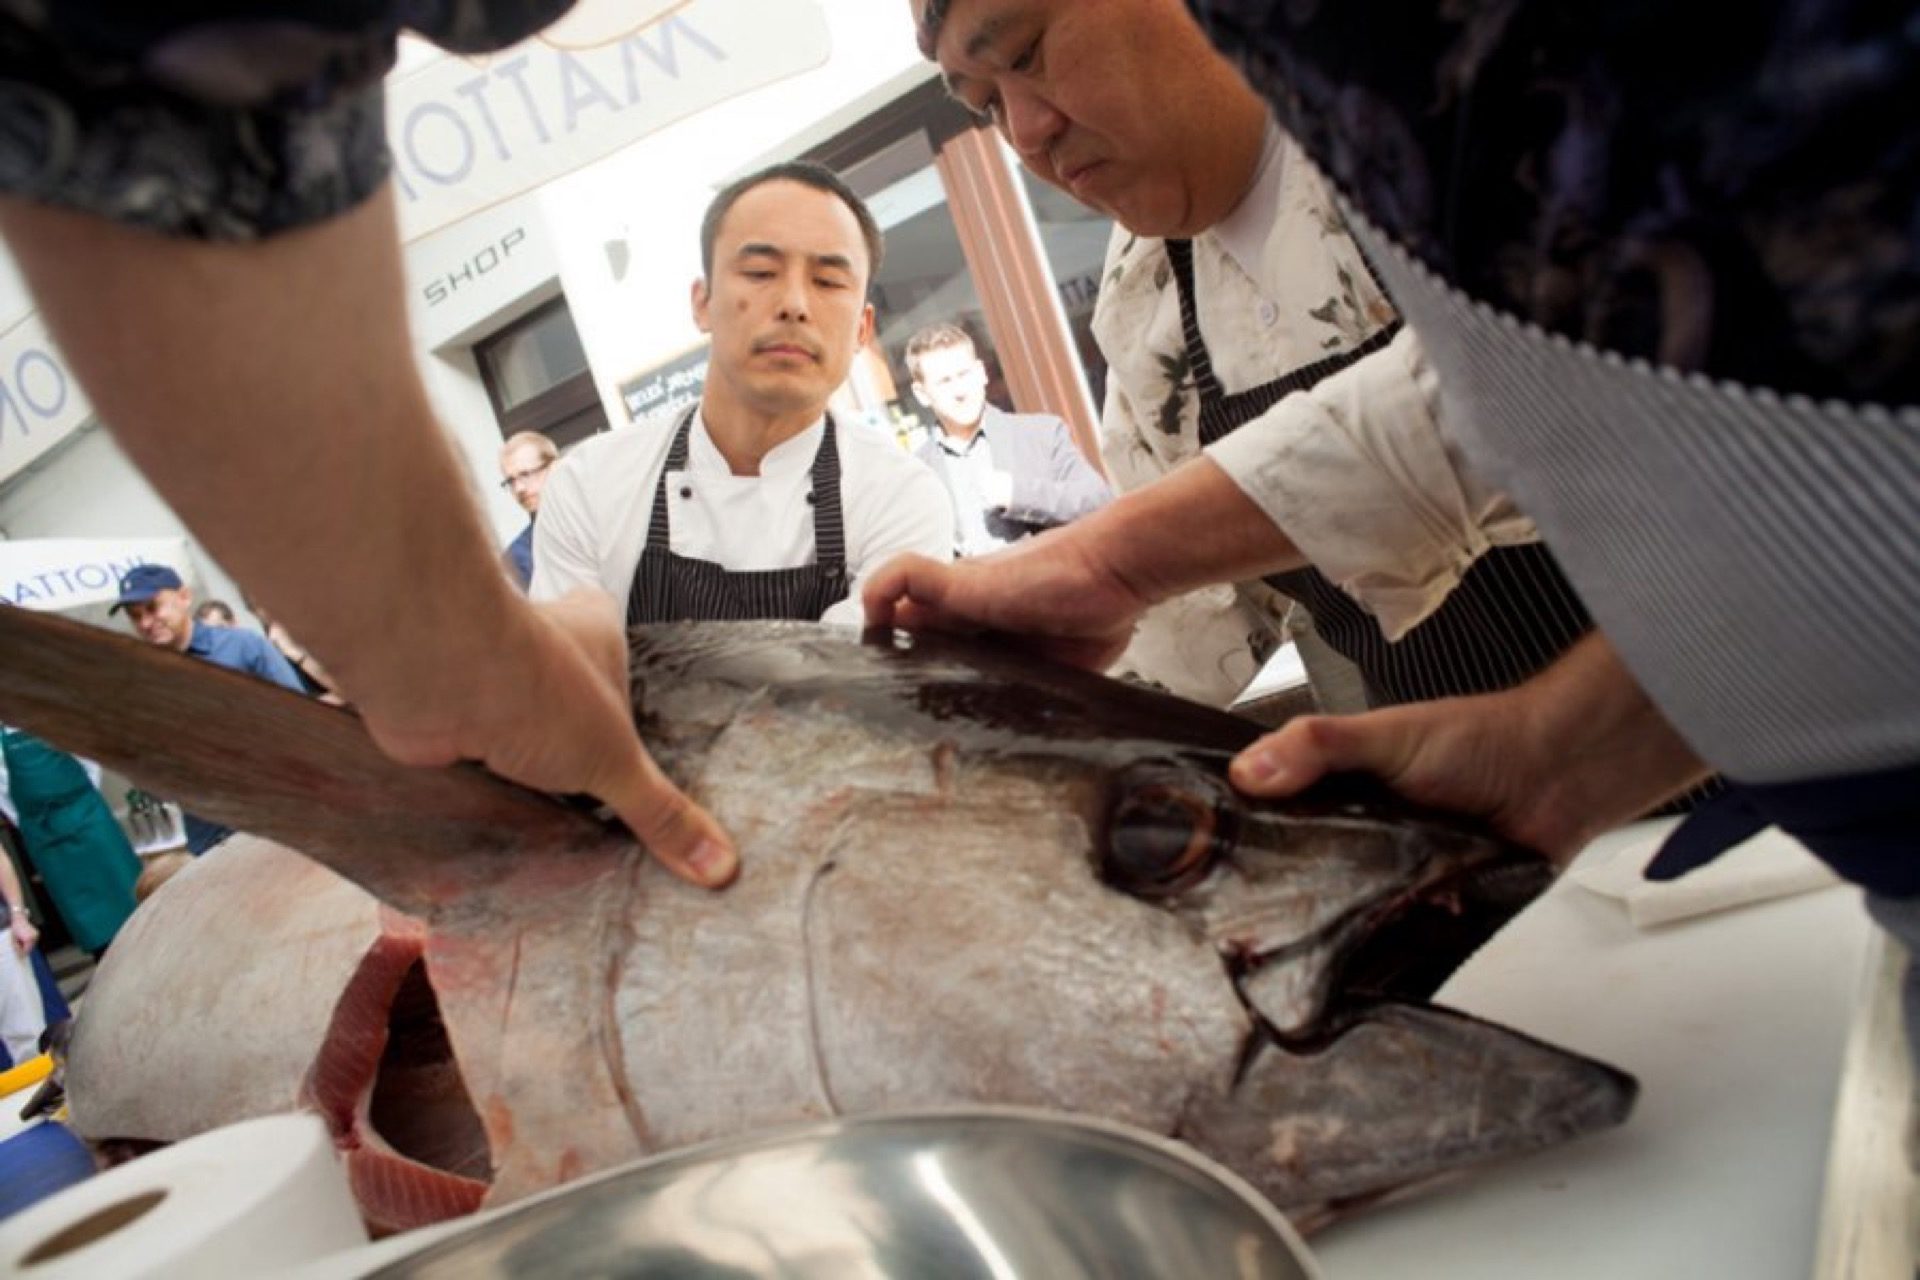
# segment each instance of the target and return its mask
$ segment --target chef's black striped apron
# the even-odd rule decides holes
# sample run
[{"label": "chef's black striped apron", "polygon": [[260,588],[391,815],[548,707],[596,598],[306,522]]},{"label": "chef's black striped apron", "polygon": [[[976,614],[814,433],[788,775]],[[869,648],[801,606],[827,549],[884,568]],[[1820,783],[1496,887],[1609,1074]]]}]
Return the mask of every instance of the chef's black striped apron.
[{"label": "chef's black striped apron", "polygon": [[[1494,547],[1480,555],[1438,609],[1399,640],[1389,644],[1374,617],[1314,567],[1267,576],[1268,585],[1307,606],[1323,639],[1360,669],[1373,707],[1495,691],[1516,685],[1547,666],[1593,626],[1591,618],[1543,543]],[[1267,411],[1284,396],[1306,389],[1387,345],[1400,330],[1397,320],[1350,351],[1316,361],[1264,385],[1229,396],[1215,374],[1196,319],[1190,242],[1168,239],[1166,246],[1178,292],[1186,352],[1199,403],[1199,436],[1203,445],[1211,444]]]},{"label": "chef's black striped apron", "polygon": [[674,472],[685,473],[694,407],[679,421],[654,495],[647,539],[635,571],[627,607],[628,625],[685,620],[727,621],[778,619],[816,621],[849,593],[835,423],[829,414],[812,466],[809,500],[814,515],[815,563],[790,569],[732,572],[713,562],[675,555],[671,550],[670,487],[679,501],[692,498],[694,481],[684,475],[670,482]]}]

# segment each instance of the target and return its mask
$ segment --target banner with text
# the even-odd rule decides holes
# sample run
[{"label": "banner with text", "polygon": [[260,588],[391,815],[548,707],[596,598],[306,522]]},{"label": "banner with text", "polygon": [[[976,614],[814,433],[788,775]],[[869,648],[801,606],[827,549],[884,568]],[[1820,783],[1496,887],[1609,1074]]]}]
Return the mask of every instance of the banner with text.
[{"label": "banner with text", "polygon": [[58,610],[116,600],[119,579],[131,567],[152,562],[171,566],[190,584],[196,575],[185,538],[133,538],[129,539],[45,539],[0,541],[0,601],[39,610]]},{"label": "banner with text", "polygon": [[0,335],[0,483],[24,469],[92,416],[91,408],[36,314],[27,315]]},{"label": "banner with text", "polygon": [[586,165],[698,110],[827,62],[832,41],[823,13],[811,0],[691,0],[660,13],[661,6],[607,3],[586,6],[539,36],[499,53],[478,57],[445,57],[389,80],[387,114],[403,238],[410,241]]}]

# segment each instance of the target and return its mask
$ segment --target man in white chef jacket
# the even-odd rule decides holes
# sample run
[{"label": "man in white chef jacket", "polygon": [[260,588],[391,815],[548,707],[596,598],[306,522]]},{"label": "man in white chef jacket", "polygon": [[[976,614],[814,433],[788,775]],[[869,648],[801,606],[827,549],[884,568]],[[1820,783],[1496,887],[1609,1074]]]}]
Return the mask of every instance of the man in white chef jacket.
[{"label": "man in white chef jacket", "polygon": [[946,561],[954,539],[950,506],[936,476],[882,435],[838,425],[825,407],[874,327],[866,290],[883,251],[879,229],[862,202],[831,172],[814,165],[784,163],[743,178],[717,195],[702,222],[702,278],[692,286],[693,318],[712,339],[708,376],[698,405],[586,441],[555,468],[544,492],[536,533],[532,598],[550,601],[581,585],[602,587],[623,602],[628,623],[786,618],[861,623],[858,580],[894,554],[908,550]]}]

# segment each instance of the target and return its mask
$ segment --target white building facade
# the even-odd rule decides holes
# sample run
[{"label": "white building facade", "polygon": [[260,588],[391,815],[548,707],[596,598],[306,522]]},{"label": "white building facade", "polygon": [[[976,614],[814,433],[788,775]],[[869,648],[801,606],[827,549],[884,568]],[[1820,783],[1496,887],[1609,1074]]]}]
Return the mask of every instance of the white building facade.
[{"label": "white building facade", "polygon": [[[944,99],[932,67],[918,56],[905,0],[695,0],[635,22],[635,5],[592,6],[539,40],[484,59],[458,59],[409,43],[387,87],[415,354],[435,409],[462,457],[500,544],[517,534],[525,518],[497,483],[499,443],[516,429],[546,430],[564,447],[597,430],[638,429],[651,411],[698,396],[705,346],[690,314],[701,214],[718,188],[765,163],[807,157],[833,166],[870,202],[888,235],[888,262],[874,283],[880,330],[837,403],[854,418],[907,439],[914,411],[899,354],[912,330],[941,319],[973,330],[995,376],[995,398],[1010,409],[1053,411],[1071,422],[1090,453],[1101,368],[1086,328],[1109,223],[1023,178],[1001,145]],[[48,338],[10,262],[0,260],[0,589],[15,603],[50,607],[35,596],[49,585],[6,573],[8,540],[187,538],[189,564],[179,566],[201,593],[239,602],[239,590],[119,451]]]}]

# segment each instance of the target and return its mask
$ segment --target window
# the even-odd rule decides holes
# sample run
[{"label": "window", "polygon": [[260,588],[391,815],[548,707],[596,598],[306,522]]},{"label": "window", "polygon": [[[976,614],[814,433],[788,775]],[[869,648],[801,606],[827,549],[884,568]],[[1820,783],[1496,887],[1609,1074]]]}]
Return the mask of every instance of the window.
[{"label": "window", "polygon": [[563,449],[609,427],[577,332],[563,297],[553,299],[477,344],[474,350],[503,438],[528,430],[543,432]]}]

